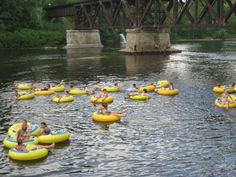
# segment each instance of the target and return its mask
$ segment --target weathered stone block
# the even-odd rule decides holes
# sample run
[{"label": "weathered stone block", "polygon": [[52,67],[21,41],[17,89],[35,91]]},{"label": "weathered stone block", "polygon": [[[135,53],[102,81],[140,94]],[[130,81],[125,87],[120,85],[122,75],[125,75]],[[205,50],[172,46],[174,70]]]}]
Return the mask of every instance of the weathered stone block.
[{"label": "weathered stone block", "polygon": [[127,41],[126,50],[139,51],[154,51],[158,50],[160,51],[164,51],[170,48],[170,39],[169,30],[167,29],[144,30],[136,29],[128,29],[130,30],[126,30],[127,34],[127,38],[126,36]]},{"label": "weathered stone block", "polygon": [[66,31],[66,35],[67,43],[66,48],[83,48],[98,47],[100,48],[104,46],[101,43],[100,35],[99,30],[68,30]]}]

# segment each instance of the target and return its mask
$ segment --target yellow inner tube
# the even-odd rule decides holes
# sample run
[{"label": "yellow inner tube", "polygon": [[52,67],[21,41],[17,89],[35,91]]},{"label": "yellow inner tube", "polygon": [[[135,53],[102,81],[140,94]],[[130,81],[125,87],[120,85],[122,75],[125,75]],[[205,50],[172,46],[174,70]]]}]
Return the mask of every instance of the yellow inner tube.
[{"label": "yellow inner tube", "polygon": [[94,113],[92,114],[92,118],[94,121],[101,122],[115,122],[120,121],[121,117],[113,115],[106,115]]},{"label": "yellow inner tube", "polygon": [[35,91],[34,94],[37,95],[50,95],[54,93],[54,91],[52,90],[41,90],[39,91]]},{"label": "yellow inner tube", "polygon": [[233,93],[234,92],[234,88],[230,88],[230,89],[225,86],[216,86],[213,88],[213,92],[218,93],[224,93],[222,92],[227,91],[229,93]]},{"label": "yellow inner tube", "polygon": [[149,95],[146,96],[142,95],[134,95],[130,96],[130,99],[135,100],[146,100],[151,98],[151,96]]},{"label": "yellow inner tube", "polygon": [[157,90],[157,93],[160,95],[170,96],[174,96],[178,94],[179,94],[179,90],[177,89],[172,90],[168,89],[161,89]]},{"label": "yellow inner tube", "polygon": [[47,156],[48,154],[48,150],[43,148],[44,149],[31,150],[36,146],[32,145],[27,145],[26,147],[27,151],[18,151],[14,148],[12,148],[10,149],[8,154],[10,158],[15,160],[24,161],[35,160],[40,159]]},{"label": "yellow inner tube", "polygon": [[145,87],[142,87],[138,90],[141,92],[145,91],[143,90],[146,89],[148,93],[149,92],[153,92],[155,89],[156,88],[155,85],[149,85]]},{"label": "yellow inner tube", "polygon": [[34,86],[24,84],[21,84],[17,85],[17,88],[23,90],[28,90],[34,88]]},{"label": "yellow inner tube", "polygon": [[90,100],[92,104],[93,103],[98,103],[96,104],[108,103],[108,104],[113,102],[113,98],[112,97],[108,97],[103,100],[102,98],[97,99],[97,98],[93,96],[93,98],[92,96]]},{"label": "yellow inner tube", "polygon": [[89,92],[85,90],[73,89],[72,88],[69,92],[70,94],[75,95],[89,94]]},{"label": "yellow inner tube", "polygon": [[170,84],[170,82],[166,80],[159,80],[157,83],[156,87],[159,88],[168,87]]},{"label": "yellow inner tube", "polygon": [[236,94],[230,94],[227,100],[230,102],[235,101],[236,101]]},{"label": "yellow inner tube", "polygon": [[[16,136],[17,131],[21,129],[22,127],[22,123],[15,123],[17,124],[13,124],[8,130],[8,135],[13,137]],[[34,135],[38,135],[40,131],[40,127],[38,125],[34,124],[32,124],[28,123],[28,128],[27,132],[32,134]]]},{"label": "yellow inner tube", "polygon": [[120,92],[120,88],[112,87],[105,87],[101,90],[106,89],[107,92]]},{"label": "yellow inner tube", "polygon": [[70,102],[74,101],[74,100],[73,96],[69,96],[65,97],[60,97],[62,98],[57,97],[53,97],[52,100],[53,102],[60,103]]},{"label": "yellow inner tube", "polygon": [[34,94],[32,93],[25,93],[19,92],[20,96],[15,98],[18,100],[29,100],[34,98]]},{"label": "yellow inner tube", "polygon": [[[217,98],[215,101],[215,103],[214,103],[216,107],[224,108],[228,108],[227,107],[227,105],[224,105],[223,107],[221,99]],[[228,107],[231,108],[236,108],[236,101],[229,101],[229,106]]]},{"label": "yellow inner tube", "polygon": [[[4,139],[3,143],[5,147],[9,148],[9,149],[14,147],[18,144],[17,143],[16,137],[12,137],[8,136],[5,138]],[[23,144],[31,144],[35,145],[38,144],[38,139],[35,137],[31,137],[28,139],[24,140]]]},{"label": "yellow inner tube", "polygon": [[64,85],[59,86],[53,87],[50,89],[53,90],[55,92],[63,92],[65,89]]},{"label": "yellow inner tube", "polygon": [[63,142],[69,139],[71,135],[72,134],[64,130],[59,130],[61,131],[52,131],[52,133],[48,135],[42,135],[38,137],[38,139],[39,143],[46,144],[50,144],[54,142],[55,143]]}]

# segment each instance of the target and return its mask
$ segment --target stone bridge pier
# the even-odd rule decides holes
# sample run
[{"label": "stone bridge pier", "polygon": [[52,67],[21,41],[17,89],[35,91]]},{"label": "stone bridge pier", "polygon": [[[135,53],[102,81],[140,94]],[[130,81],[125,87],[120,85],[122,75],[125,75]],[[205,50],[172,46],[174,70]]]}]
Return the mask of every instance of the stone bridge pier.
[{"label": "stone bridge pier", "polygon": [[67,30],[66,33],[66,39],[67,43],[65,47],[66,48],[100,48],[104,46],[101,43],[100,35],[99,30]]},{"label": "stone bridge pier", "polygon": [[[141,29],[135,28],[137,29],[127,29],[126,32],[126,39],[127,43],[125,48],[120,50],[120,52],[124,53],[133,54],[159,54],[163,53],[167,54],[169,53],[180,52],[169,48],[171,47],[170,38],[170,30],[167,28],[159,28]],[[76,48],[100,48],[104,46],[101,44],[101,40],[99,30],[93,29],[95,30],[68,30],[66,31],[67,39],[67,44],[65,48],[71,49]]]},{"label": "stone bridge pier", "polygon": [[120,52],[129,53],[159,53],[171,51],[170,50],[171,45],[170,40],[170,30],[166,28],[158,29],[154,28],[156,29],[127,29],[126,32],[127,33],[126,38],[127,42],[126,47],[125,49],[120,50]]}]

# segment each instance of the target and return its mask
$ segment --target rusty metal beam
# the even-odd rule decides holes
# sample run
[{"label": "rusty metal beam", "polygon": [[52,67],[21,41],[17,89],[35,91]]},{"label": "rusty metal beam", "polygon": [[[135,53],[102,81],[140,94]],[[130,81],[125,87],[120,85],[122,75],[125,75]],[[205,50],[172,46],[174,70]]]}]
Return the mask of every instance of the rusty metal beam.
[{"label": "rusty metal beam", "polygon": [[174,21],[175,25],[178,17],[179,11],[179,4],[178,0],[173,0],[173,13]]},{"label": "rusty metal beam", "polygon": [[192,1],[191,0],[187,0],[185,3],[181,2],[180,3],[183,8],[182,9],[182,10],[176,20],[177,25],[178,24],[182,18],[185,13],[186,15],[190,20],[192,24],[193,22],[194,24],[194,19],[190,13],[188,9],[190,4]]},{"label": "rusty metal beam", "polygon": [[133,27],[136,27],[135,18],[131,16],[133,15],[130,14],[130,11],[127,0],[121,0],[121,1],[123,7],[123,11],[124,11],[127,18],[131,23]]},{"label": "rusty metal beam", "polygon": [[[176,24],[174,28],[181,28],[192,29],[197,28],[201,29],[208,28],[217,28],[220,26],[217,24],[201,24],[196,25],[182,24]],[[130,27],[129,25],[125,25],[121,26],[117,25],[119,26],[113,26],[111,27],[107,26],[106,29],[129,29]],[[236,29],[236,26],[232,24],[229,24],[222,27],[227,28],[231,28]],[[156,25],[155,28],[166,28],[166,25],[162,24],[158,24],[160,25]],[[142,27],[143,29],[148,28],[153,28],[153,25],[143,25]],[[82,27],[78,29],[84,30],[88,30],[91,29],[86,27]],[[101,30],[105,28],[101,26],[100,26],[95,29]]]},{"label": "rusty metal beam", "polygon": [[219,17],[215,11],[214,12],[213,6],[215,2],[215,1],[211,4],[209,4],[208,0],[204,0],[208,9],[208,10],[212,16],[213,18],[214,16],[214,18],[217,22],[218,24],[219,18]]},{"label": "rusty metal beam", "polygon": [[[198,23],[201,23],[202,19],[206,16],[207,12],[209,12],[208,6],[205,6],[207,5],[201,2],[203,1],[199,1],[203,4],[201,5],[204,5],[204,7],[199,17],[199,19]],[[207,0],[208,2],[208,4],[213,5],[215,2],[215,0]]]},{"label": "rusty metal beam", "polygon": [[150,0],[147,5],[146,8],[145,8],[141,18],[139,22],[138,26],[142,26],[141,25],[144,19],[147,15],[148,11],[150,10],[150,8],[153,4],[153,0]]},{"label": "rusty metal beam", "polygon": [[234,3],[231,7],[230,11],[226,14],[225,19],[225,23],[228,23],[228,21],[232,14],[236,12],[236,2],[234,2]]},{"label": "rusty metal beam", "polygon": [[81,5],[82,12],[83,12],[85,16],[88,23],[90,29],[91,28],[92,30],[93,25],[92,27],[92,22],[87,12],[87,10],[84,5]]},{"label": "rusty metal beam", "polygon": [[113,26],[114,26],[117,20],[117,18],[121,9],[122,5],[121,1],[117,6],[114,12],[113,17],[113,23],[112,21]]},{"label": "rusty metal beam", "polygon": [[112,20],[107,11],[106,10],[106,9],[103,3],[100,1],[99,4],[100,6],[98,7],[101,7],[101,10],[104,16],[104,17],[109,25],[112,26]]},{"label": "rusty metal beam", "polygon": [[168,2],[170,3],[168,5],[166,9],[162,1],[160,0],[159,1],[160,5],[162,10],[163,10],[165,14],[162,19],[160,23],[163,24],[164,24],[165,21],[167,17],[171,20],[172,24],[176,23],[175,22],[174,17],[172,19],[170,12],[171,8],[172,10],[173,5],[173,1],[172,0]]}]

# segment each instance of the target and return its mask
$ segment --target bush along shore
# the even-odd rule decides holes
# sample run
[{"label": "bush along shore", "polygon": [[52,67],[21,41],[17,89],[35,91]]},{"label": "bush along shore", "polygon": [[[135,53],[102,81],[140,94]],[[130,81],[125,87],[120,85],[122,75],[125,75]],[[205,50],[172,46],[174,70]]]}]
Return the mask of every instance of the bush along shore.
[{"label": "bush along shore", "polygon": [[[55,31],[57,30],[51,31],[44,30],[26,29],[21,29],[13,32],[3,31],[0,32],[0,48],[44,48],[48,49],[59,48],[63,48],[66,44],[66,31]],[[175,29],[171,31],[171,41],[190,41],[219,39],[223,40],[232,39],[236,39],[236,31],[228,29],[227,30],[223,29],[204,29],[199,30],[197,29],[193,30],[181,29]],[[103,30],[100,32],[102,43],[105,45],[111,41],[118,43],[119,41],[119,33],[125,33],[125,30]]]},{"label": "bush along shore", "polygon": [[48,46],[51,47],[59,47],[64,45],[65,43],[65,37],[63,32],[49,31],[38,30],[26,29],[21,29],[21,30],[13,32],[1,32],[0,35],[0,48],[39,48]]}]

